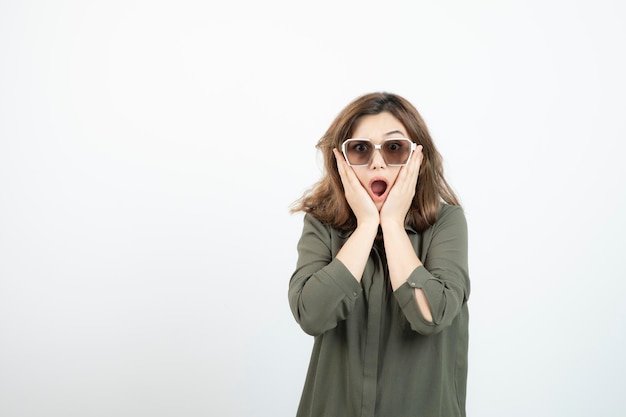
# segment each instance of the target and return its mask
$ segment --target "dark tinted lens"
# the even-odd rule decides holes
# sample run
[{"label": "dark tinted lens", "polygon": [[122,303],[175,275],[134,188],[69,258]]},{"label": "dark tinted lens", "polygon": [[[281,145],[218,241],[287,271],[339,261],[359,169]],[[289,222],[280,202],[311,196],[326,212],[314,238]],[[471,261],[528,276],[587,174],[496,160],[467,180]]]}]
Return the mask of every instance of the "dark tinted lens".
[{"label": "dark tinted lens", "polygon": [[359,140],[355,141],[349,141],[345,143],[345,150],[347,159],[350,164],[355,165],[365,165],[369,163],[371,156],[373,148],[371,143],[367,141],[362,141]]},{"label": "dark tinted lens", "polygon": [[409,157],[411,149],[411,141],[404,139],[387,139],[383,144],[382,148],[385,159],[388,164],[405,164]]}]

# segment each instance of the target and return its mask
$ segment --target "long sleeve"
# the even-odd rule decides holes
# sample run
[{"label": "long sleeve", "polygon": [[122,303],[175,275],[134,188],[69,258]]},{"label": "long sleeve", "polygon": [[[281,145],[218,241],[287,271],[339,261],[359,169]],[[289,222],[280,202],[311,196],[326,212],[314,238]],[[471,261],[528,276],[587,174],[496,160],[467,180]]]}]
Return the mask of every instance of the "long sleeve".
[{"label": "long sleeve", "polygon": [[[305,384],[297,413],[297,417],[342,416],[375,417],[402,416],[432,416],[465,417],[465,403],[467,372],[469,279],[467,273],[467,232],[463,211],[458,207],[443,205],[436,223],[421,233],[407,226],[408,236],[423,265],[412,271],[406,282],[394,291],[390,283],[384,246],[374,243],[360,282],[356,280],[342,263],[334,257],[352,235],[323,224],[310,215],[305,216],[302,235],[298,243],[297,267],[289,282],[288,298],[293,315],[303,330],[315,337]],[[425,292],[433,313],[434,323],[429,323],[421,316],[415,297],[415,288],[419,287]]]},{"label": "long sleeve", "polygon": [[344,265],[334,257],[329,227],[324,225],[312,216],[307,214],[304,218],[303,232],[297,246],[298,254],[297,267],[290,280],[289,289],[289,299],[290,307],[295,318],[305,332],[311,335],[319,335],[335,327],[339,321],[344,320],[352,309],[362,290],[361,286]]},{"label": "long sleeve", "polygon": [[[462,208],[454,206],[445,206],[436,223],[425,233],[425,241],[430,241],[430,245],[420,255],[423,265],[416,268],[408,278],[406,282],[395,291],[395,296],[412,329],[419,333],[426,335],[437,333],[449,326],[458,315],[463,305],[469,297],[470,287],[468,268],[468,248],[467,224]],[[428,322],[421,313],[414,297],[414,288],[419,288],[423,290],[429,303],[433,317],[433,322]],[[432,235],[431,239],[426,239],[426,234]]]}]

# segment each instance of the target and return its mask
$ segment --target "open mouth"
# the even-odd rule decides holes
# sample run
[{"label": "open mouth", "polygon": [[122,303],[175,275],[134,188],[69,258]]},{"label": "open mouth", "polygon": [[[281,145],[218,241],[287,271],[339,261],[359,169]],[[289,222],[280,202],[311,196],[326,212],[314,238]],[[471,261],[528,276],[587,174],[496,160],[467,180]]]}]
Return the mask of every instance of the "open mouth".
[{"label": "open mouth", "polygon": [[387,189],[387,184],[385,181],[381,180],[376,180],[371,183],[370,187],[373,194],[379,197],[383,195]]}]

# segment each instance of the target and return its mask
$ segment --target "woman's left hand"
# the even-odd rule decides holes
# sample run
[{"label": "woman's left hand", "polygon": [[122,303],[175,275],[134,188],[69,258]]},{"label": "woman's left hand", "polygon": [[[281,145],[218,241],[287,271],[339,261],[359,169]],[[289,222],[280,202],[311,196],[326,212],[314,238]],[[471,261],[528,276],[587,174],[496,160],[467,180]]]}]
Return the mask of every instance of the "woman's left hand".
[{"label": "woman's left hand", "polygon": [[390,192],[380,211],[380,222],[383,227],[385,223],[394,222],[400,226],[404,227],[405,218],[412,203],[415,193],[421,163],[423,159],[422,146],[418,145],[412,155],[408,165],[402,167]]}]

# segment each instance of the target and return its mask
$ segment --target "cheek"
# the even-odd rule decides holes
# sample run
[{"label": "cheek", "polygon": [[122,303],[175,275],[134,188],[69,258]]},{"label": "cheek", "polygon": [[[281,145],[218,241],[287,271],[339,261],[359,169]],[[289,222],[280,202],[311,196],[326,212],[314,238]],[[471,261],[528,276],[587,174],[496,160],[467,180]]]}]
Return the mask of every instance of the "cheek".
[{"label": "cheek", "polygon": [[357,177],[357,178],[362,186],[366,188],[368,184],[368,180],[366,170],[362,168],[366,167],[353,167],[353,170]]},{"label": "cheek", "polygon": [[400,171],[400,167],[397,167],[393,170],[395,171],[390,172],[390,175],[388,176],[388,180],[389,178],[391,184],[394,185],[398,177]]}]

